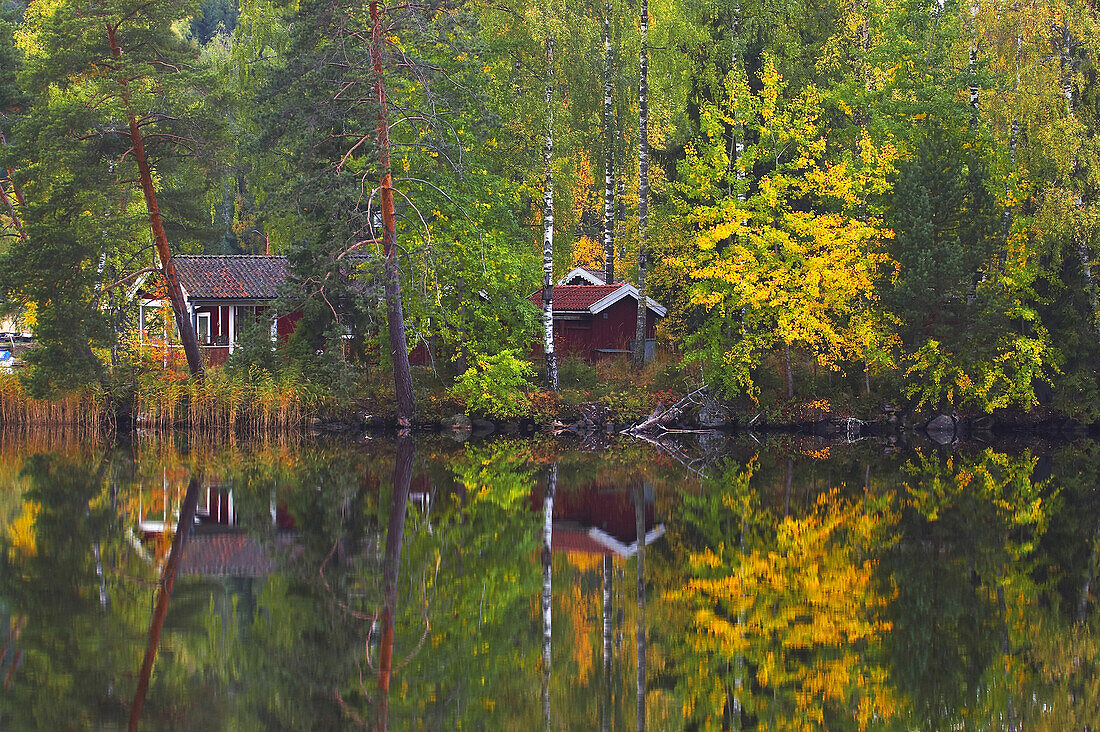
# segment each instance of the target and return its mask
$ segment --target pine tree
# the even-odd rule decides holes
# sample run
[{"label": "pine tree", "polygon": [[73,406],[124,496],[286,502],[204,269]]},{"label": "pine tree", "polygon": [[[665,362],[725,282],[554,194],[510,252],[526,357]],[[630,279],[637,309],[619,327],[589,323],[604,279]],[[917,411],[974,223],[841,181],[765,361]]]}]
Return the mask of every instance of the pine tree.
[{"label": "pine tree", "polygon": [[[66,2],[35,4],[27,9],[21,36],[26,57],[19,79],[33,101],[15,130],[25,195],[28,241],[9,258],[25,298],[39,303],[39,340],[43,347],[35,353],[44,387],[52,385],[51,371],[60,375],[60,382],[84,380],[97,372],[88,347],[110,342],[100,305],[113,282],[126,281],[143,263],[161,269],[190,369],[197,376],[203,372],[202,357],[174,270],[168,233],[181,242],[202,234],[203,161],[209,165],[221,136],[211,79],[197,60],[197,50],[176,33],[172,24],[194,8],[185,3],[116,1],[79,4]],[[158,265],[137,242],[148,241],[150,229]]]}]

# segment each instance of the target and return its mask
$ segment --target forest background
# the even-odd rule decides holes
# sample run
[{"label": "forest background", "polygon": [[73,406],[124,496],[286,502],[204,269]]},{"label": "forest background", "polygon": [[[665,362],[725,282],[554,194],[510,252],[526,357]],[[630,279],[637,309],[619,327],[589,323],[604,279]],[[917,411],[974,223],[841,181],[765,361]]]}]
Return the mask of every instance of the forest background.
[{"label": "forest background", "polygon": [[[578,265],[602,267],[610,243],[617,276],[637,282],[644,254],[647,293],[670,308],[660,338],[672,356],[638,374],[617,366],[622,382],[683,391],[699,381],[734,403],[779,405],[799,394],[824,395],[870,412],[889,401],[927,410],[1050,409],[1089,422],[1100,417],[1100,321],[1097,290],[1098,173],[1097,14],[1087,2],[942,2],[919,0],[653,0],[643,42],[642,8],[629,2],[455,2],[385,8],[381,23],[400,274],[409,347],[424,344],[434,366],[417,375],[418,387],[432,380],[470,411],[508,415],[530,410],[539,397],[530,347],[539,337],[539,312],[530,295],[542,284],[546,193],[551,191],[553,278]],[[37,334],[20,387],[36,398],[94,388],[165,390],[160,357],[135,343],[134,274],[159,266],[128,118],[142,130],[166,238],[175,252],[288,254],[292,275],[278,307],[304,313],[295,335],[274,354],[259,326],[229,364],[227,378],[360,398],[389,372],[377,191],[381,173],[370,13],[363,2],[256,0],[167,3],[130,0],[5,0],[0,28],[0,304]],[[563,362],[562,386],[582,399],[617,370]],[[639,112],[647,109],[646,156],[639,156]],[[639,55],[646,50],[649,86],[640,84]]]}]

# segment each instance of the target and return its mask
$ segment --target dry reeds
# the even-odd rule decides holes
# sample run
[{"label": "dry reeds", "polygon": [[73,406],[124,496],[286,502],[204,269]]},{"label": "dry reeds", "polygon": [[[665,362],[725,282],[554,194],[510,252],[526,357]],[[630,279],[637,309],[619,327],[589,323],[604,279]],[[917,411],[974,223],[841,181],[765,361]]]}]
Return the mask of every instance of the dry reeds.
[{"label": "dry reeds", "polygon": [[177,379],[173,380],[150,374],[138,380],[134,393],[134,418],[136,424],[144,427],[163,428],[184,424],[192,430],[269,432],[291,430],[301,426],[313,415],[321,400],[316,389],[304,379],[294,374],[274,375],[261,369],[252,369],[245,373],[235,374],[219,369],[209,369],[202,380]]},{"label": "dry reeds", "polygon": [[73,426],[89,431],[97,431],[112,424],[112,414],[110,410],[110,402],[105,391],[97,386],[86,387],[68,394],[49,399],[36,399],[29,396],[16,375],[12,373],[2,373],[0,377],[0,425],[56,425]]}]

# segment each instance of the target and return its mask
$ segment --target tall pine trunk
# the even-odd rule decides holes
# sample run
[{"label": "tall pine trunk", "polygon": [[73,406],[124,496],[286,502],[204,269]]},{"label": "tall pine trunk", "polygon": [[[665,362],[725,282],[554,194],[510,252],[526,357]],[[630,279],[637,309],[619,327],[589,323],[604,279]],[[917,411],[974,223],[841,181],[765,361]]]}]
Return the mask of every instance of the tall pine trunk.
[{"label": "tall pine trunk", "polygon": [[415,402],[413,393],[405,327],[396,247],[395,214],[393,197],[387,105],[383,80],[380,24],[377,0],[372,0],[370,7],[372,26],[371,56],[376,78],[378,110],[376,123],[379,149],[379,164],[381,176],[380,192],[383,228],[383,251],[385,256],[384,277],[385,282],[384,295],[386,303],[390,350],[393,363],[398,425],[404,428],[410,427],[415,411]]},{"label": "tall pine trunk", "polygon": [[615,276],[614,267],[614,142],[613,115],[613,52],[610,33],[610,27],[612,8],[610,0],[606,1],[605,9],[604,28],[603,33],[605,62],[604,67],[604,97],[603,120],[605,152],[605,182],[604,199],[603,238],[605,273],[605,283],[612,284]]},{"label": "tall pine trunk", "polygon": [[546,64],[545,96],[547,115],[547,125],[544,152],[544,219],[543,242],[543,305],[544,349],[548,384],[553,391],[559,390],[558,368],[554,344],[553,319],[553,240],[554,229],[553,208],[553,173],[552,169],[553,129],[554,37],[548,33],[545,42]]},{"label": "tall pine trunk", "polygon": [[[21,209],[25,209],[26,202],[16,181],[12,167],[5,167],[5,177],[0,179],[0,199],[8,210],[12,225],[21,240],[26,241],[27,235],[24,229],[20,214],[15,205],[17,202]],[[7,147],[7,140],[0,130],[0,146]],[[10,184],[13,192],[9,195],[5,187]]]},{"label": "tall pine trunk", "polygon": [[378,729],[383,730],[388,728],[388,702],[394,645],[398,574],[400,565],[405,515],[413,468],[414,446],[412,437],[406,434],[398,438],[393,487],[383,560],[382,585],[383,605],[380,620],[381,632],[377,686],[379,698],[377,708]]},{"label": "tall pine trunk", "polygon": [[645,360],[647,308],[646,287],[647,248],[648,198],[648,50],[647,45],[648,23],[648,0],[641,0],[640,7],[639,145],[639,237],[637,287],[639,294],[633,358],[635,367],[639,369],[644,366]]},{"label": "tall pine trunk", "polygon": [[155,608],[150,624],[146,649],[130,711],[128,730],[132,732],[138,729],[143,705],[149,686],[152,670],[159,645],[159,641],[185,544],[190,536],[198,503],[200,484],[197,478],[191,477],[180,510],[175,534],[161,575]]},{"label": "tall pine trunk", "polygon": [[[161,217],[150,166],[137,118],[130,107],[130,99],[127,81],[122,81],[123,98],[127,111],[129,132],[134,158],[138,167],[140,182],[158,255],[166,284],[167,291],[190,371],[193,376],[202,377],[205,369],[193,322],[189,316]],[[112,54],[115,59],[121,59],[122,49],[116,38],[117,27],[108,24],[105,29]]]}]

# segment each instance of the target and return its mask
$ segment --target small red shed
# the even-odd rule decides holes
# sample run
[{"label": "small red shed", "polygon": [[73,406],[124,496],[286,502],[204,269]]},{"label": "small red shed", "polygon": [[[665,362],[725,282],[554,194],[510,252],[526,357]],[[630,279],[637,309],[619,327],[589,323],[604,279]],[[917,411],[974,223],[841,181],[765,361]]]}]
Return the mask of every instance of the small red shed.
[{"label": "small red shed", "polygon": [[[553,312],[555,349],[563,356],[572,356],[592,361],[611,354],[626,354],[631,352],[636,329],[639,295],[635,286],[625,283],[584,285],[560,285],[553,288]],[[668,313],[665,307],[647,296],[646,343],[646,359],[651,359],[655,353],[655,330],[657,321]],[[542,306],[542,291],[538,290],[530,298],[538,306]]]}]

